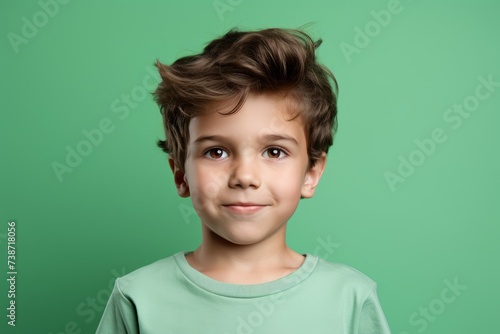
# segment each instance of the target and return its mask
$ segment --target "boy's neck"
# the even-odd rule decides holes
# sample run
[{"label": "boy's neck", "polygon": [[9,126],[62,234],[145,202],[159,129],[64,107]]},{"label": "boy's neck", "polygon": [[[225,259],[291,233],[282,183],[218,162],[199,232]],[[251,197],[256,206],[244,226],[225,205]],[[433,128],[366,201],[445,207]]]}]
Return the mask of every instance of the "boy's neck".
[{"label": "boy's neck", "polygon": [[223,239],[211,231],[203,231],[203,242],[195,251],[186,255],[187,262],[195,269],[209,277],[226,283],[241,284],[257,284],[272,281],[283,277],[293,272],[301,266],[305,258],[288,247],[285,242],[284,232],[280,235],[276,235],[272,238],[253,245],[237,245],[229,242]]}]

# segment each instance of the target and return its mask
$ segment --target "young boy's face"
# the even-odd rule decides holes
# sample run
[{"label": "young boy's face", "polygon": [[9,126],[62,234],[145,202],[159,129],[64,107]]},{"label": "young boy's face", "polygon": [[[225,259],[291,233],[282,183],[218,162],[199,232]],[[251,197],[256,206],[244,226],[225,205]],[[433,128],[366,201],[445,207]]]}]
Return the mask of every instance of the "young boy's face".
[{"label": "young boy's face", "polygon": [[179,194],[184,197],[191,196],[193,205],[201,220],[203,227],[232,243],[240,245],[254,244],[273,237],[284,236],[286,224],[296,209],[301,197],[311,197],[324,169],[326,156],[323,156],[313,168],[308,169],[308,158],[305,131],[300,117],[290,120],[290,115],[286,113],[284,101],[275,95],[255,95],[251,94],[238,112],[230,115],[222,115],[214,111],[192,119],[189,126],[189,139],[185,164],[185,172],[175,170],[175,178]]}]

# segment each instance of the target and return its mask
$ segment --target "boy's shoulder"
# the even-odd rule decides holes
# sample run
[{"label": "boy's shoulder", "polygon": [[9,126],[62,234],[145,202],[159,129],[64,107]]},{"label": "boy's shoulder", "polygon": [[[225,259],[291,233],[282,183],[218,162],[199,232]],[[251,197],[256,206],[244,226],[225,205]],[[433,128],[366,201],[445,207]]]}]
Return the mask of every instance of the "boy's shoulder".
[{"label": "boy's shoulder", "polygon": [[174,278],[176,265],[175,258],[178,253],[163,258],[144,266],[116,279],[116,285],[121,292],[133,293],[134,290],[141,289],[148,286],[154,286],[163,281]]},{"label": "boy's shoulder", "polygon": [[337,262],[332,262],[328,260],[318,257],[318,266],[317,270],[335,276],[343,277],[356,280],[362,282],[369,284],[375,283],[372,279],[365,274],[359,270],[349,265],[343,263]]},{"label": "boy's shoulder", "polygon": [[376,282],[364,273],[349,265],[343,263],[331,262],[321,258],[318,258],[318,262],[314,272],[316,279],[324,283],[331,283],[329,284],[320,284],[323,286],[332,286],[332,288],[343,290],[356,290],[361,292],[370,293],[376,286]]}]

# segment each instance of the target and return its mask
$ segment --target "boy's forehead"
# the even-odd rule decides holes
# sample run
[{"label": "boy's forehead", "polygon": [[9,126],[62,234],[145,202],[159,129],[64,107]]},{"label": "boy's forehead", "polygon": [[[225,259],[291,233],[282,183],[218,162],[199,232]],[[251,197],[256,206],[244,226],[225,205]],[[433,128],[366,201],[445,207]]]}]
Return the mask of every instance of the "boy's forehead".
[{"label": "boy's forehead", "polygon": [[190,120],[189,129],[191,140],[195,140],[194,136],[204,135],[231,133],[251,135],[264,134],[284,134],[297,136],[304,131],[304,125],[300,116],[296,113],[292,111],[287,100],[275,95],[262,95],[250,94],[240,110],[233,113],[227,114],[235,105],[221,103],[212,105],[199,115]]},{"label": "boy's forehead", "polygon": [[[273,92],[272,90],[268,92],[249,92],[243,106],[244,107],[251,103],[253,107],[260,107],[264,104],[268,106],[271,102],[273,110],[282,112],[285,117],[291,119],[297,114],[296,110],[297,105],[290,92],[282,91]],[[212,101],[205,106],[200,114],[203,115],[209,115],[213,113],[228,114],[235,108],[238,103],[238,96],[220,101]]]}]

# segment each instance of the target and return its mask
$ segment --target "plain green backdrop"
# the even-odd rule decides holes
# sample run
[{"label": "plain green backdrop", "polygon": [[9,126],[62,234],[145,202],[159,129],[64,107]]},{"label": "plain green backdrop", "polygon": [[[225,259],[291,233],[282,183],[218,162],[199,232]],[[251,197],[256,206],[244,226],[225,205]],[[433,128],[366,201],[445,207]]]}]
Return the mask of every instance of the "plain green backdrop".
[{"label": "plain green backdrop", "polygon": [[[265,1],[261,0],[179,1],[4,1],[0,3],[1,93],[0,277],[1,333],[94,333],[115,277],[182,250],[192,250],[200,243],[199,222],[188,200],[177,197],[165,154],[155,144],[163,137],[159,111],[149,94],[157,79],[152,66],[155,59],[169,63],[182,56],[201,51],[206,43],[231,28],[256,29],[271,27],[296,28],[311,22],[307,29],[314,39],[323,38],[317,57],[334,72],[340,85],[338,127],[325,174],[314,199],[302,201],[288,228],[288,242],[297,252],[318,254],[327,260],[351,265],[377,281],[380,300],[394,334],[437,333],[494,333],[497,325],[500,272],[498,268],[500,250],[499,169],[500,79],[499,2],[487,1],[378,0],[374,1]],[[16,327],[7,326],[7,222],[13,220],[17,225]]]}]

